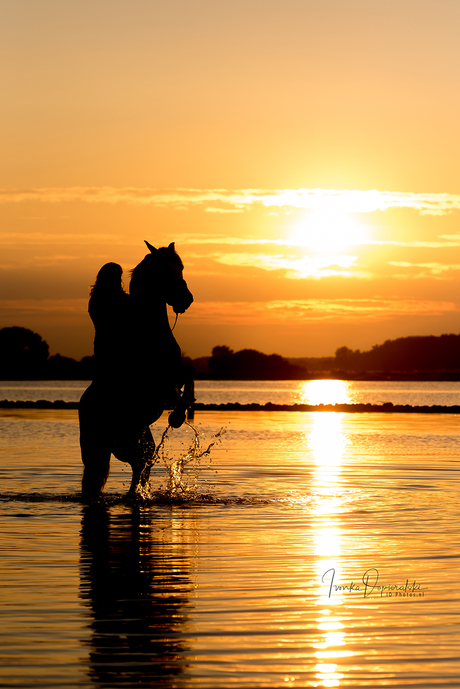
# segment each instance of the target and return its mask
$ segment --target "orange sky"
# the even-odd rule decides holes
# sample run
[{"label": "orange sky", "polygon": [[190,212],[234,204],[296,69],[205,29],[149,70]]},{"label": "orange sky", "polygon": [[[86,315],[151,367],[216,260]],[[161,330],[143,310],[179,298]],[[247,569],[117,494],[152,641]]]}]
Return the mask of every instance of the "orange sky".
[{"label": "orange sky", "polygon": [[226,3],[213,0],[78,0],[18,0],[0,6],[2,164],[0,170],[0,326],[18,325],[38,331],[49,343],[51,351],[78,358],[92,351],[92,326],[86,311],[88,289],[102,263],[116,260],[128,271],[144,257],[144,238],[158,246],[175,240],[195,302],[174,331],[184,351],[191,356],[207,355],[216,343],[291,356],[329,356],[340,346],[364,349],[393,337],[460,332],[460,185],[457,171],[460,154],[460,4],[454,0],[236,0]]}]

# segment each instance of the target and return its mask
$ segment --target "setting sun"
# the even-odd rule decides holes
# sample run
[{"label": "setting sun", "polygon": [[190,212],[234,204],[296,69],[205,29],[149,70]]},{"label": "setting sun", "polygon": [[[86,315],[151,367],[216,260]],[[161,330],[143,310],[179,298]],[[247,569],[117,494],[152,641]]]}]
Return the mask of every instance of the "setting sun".
[{"label": "setting sun", "polygon": [[369,240],[368,231],[364,224],[348,213],[336,210],[317,210],[309,213],[300,221],[296,223],[290,234],[290,239],[298,245],[307,247],[317,253],[339,253],[348,249],[355,245],[361,244]]}]

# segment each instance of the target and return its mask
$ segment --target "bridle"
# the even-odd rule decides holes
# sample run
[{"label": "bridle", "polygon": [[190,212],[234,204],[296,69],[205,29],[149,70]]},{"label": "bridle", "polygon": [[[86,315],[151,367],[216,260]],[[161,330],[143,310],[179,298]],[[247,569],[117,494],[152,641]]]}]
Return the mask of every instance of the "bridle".
[{"label": "bridle", "polygon": [[177,312],[175,315],[175,319],[173,327],[171,328],[171,332],[173,332],[174,328],[175,328],[177,323],[178,317],[179,314]]}]

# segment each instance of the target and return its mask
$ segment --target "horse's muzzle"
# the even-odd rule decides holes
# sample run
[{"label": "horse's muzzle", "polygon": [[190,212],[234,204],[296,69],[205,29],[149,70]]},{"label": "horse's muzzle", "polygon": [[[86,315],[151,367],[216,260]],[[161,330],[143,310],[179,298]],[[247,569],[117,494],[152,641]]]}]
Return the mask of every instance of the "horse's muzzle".
[{"label": "horse's muzzle", "polygon": [[177,291],[170,303],[169,301],[170,306],[172,306],[174,313],[179,314],[183,314],[190,306],[194,302],[193,296],[187,286],[187,284],[184,279],[182,282],[181,289]]}]

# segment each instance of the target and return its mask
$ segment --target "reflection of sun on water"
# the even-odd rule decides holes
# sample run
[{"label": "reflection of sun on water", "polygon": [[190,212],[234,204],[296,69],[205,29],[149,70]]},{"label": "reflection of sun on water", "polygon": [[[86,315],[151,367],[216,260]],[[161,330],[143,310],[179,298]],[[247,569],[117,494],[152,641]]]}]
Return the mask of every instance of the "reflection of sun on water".
[{"label": "reflection of sun on water", "polygon": [[313,412],[312,415],[314,423],[313,430],[310,434],[309,439],[309,444],[313,451],[316,465],[317,465],[317,479],[324,474],[323,468],[334,467],[339,470],[342,459],[343,453],[349,442],[342,430],[342,426],[343,414],[335,412]]},{"label": "reflection of sun on water", "polygon": [[[342,430],[342,414],[333,412],[318,412],[313,414],[314,427],[309,437],[309,444],[313,451],[316,467],[314,475],[315,508],[314,506],[315,520],[314,535],[318,588],[317,603],[320,607],[320,615],[317,620],[318,642],[313,644],[318,662],[315,668],[319,686],[330,687],[338,687],[344,675],[340,672],[339,659],[353,654],[353,652],[344,648],[346,644],[345,626],[339,613],[343,600],[343,593],[335,592],[330,596],[331,577],[333,572],[336,585],[341,579],[341,567],[340,558],[341,552],[340,521],[337,515],[341,508],[340,485],[340,472],[343,455],[349,442]],[[322,383],[341,383],[341,381],[311,381]]]},{"label": "reflection of sun on water", "polygon": [[316,497],[316,513],[329,514],[339,505],[335,497],[339,484],[340,468],[343,454],[349,442],[341,427],[343,414],[334,412],[313,412],[314,427],[309,437],[309,444],[313,451],[316,465],[314,477],[314,482]]},{"label": "reflection of sun on water", "polygon": [[350,403],[350,398],[348,390],[349,386],[347,381],[335,380],[311,380],[304,383],[300,391],[300,403],[312,405],[327,404],[346,404]]}]

